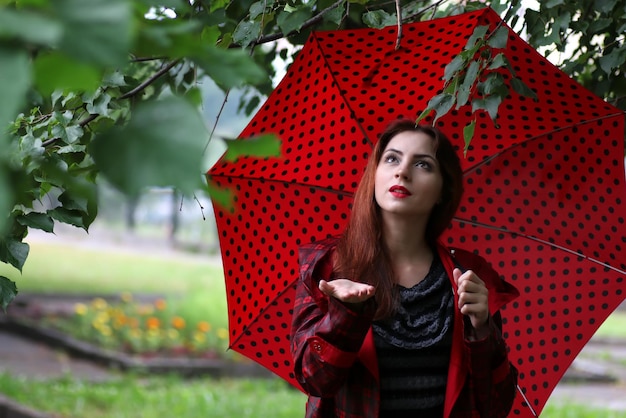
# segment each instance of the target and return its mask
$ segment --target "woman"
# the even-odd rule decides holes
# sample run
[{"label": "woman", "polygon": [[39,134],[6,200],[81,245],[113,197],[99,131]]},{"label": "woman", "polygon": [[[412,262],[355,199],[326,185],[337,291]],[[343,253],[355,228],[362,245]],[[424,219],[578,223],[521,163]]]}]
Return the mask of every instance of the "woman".
[{"label": "woman", "polygon": [[300,249],[301,272],[293,314],[291,347],[295,376],[309,396],[305,417],[506,417],[515,396],[517,372],[508,360],[498,309],[519,294],[514,287],[504,282],[485,260],[468,251],[447,249],[437,239],[450,222],[460,202],[462,191],[462,172],[459,160],[449,140],[435,128],[402,120],[392,122],[376,144],[354,198],[352,214],[345,232],[341,237],[305,246]]}]

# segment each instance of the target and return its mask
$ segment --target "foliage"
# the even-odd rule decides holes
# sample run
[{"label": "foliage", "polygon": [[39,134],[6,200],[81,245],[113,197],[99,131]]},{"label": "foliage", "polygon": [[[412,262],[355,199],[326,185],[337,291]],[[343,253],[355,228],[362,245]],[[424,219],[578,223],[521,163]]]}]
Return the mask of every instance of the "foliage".
[{"label": "foliage", "polygon": [[[312,30],[384,26],[398,21],[395,3],[373,0],[106,0],[3,0],[0,12],[0,92],[0,214],[0,260],[21,271],[30,250],[24,241],[30,227],[52,233],[57,222],[88,229],[97,215],[96,179],[101,176],[130,196],[150,186],[171,186],[187,194],[211,191],[210,185],[203,182],[203,155],[211,136],[197,110],[202,105],[197,82],[210,77],[225,93],[236,87],[244,91],[241,109],[250,113],[271,90],[277,57],[288,61]],[[521,0],[459,1],[398,0],[403,21],[423,20],[491,5],[511,25],[528,34],[531,45],[564,54],[561,67],[594,92],[626,110],[626,91],[624,34],[626,29],[626,2],[622,0],[540,0],[537,9],[527,9],[522,15]],[[499,105],[508,93],[498,81],[480,78],[481,68],[506,68],[506,62],[491,52],[501,40],[497,31],[493,35],[478,31],[464,52],[449,64],[446,94],[433,99],[428,106],[439,116],[454,105],[472,100],[476,111],[487,111],[495,120]],[[262,137],[249,149],[240,147],[229,150],[229,158],[244,154],[275,155],[278,148],[274,137]],[[6,276],[0,276],[0,305],[5,306],[15,294],[15,285]],[[481,85],[492,87],[481,97],[468,97],[468,92]],[[512,86],[524,94],[532,95],[521,83]],[[472,139],[472,124],[465,128],[466,140]]]},{"label": "foliage", "polygon": [[43,317],[43,325],[56,328],[77,339],[91,343],[107,349],[142,356],[176,356],[221,358],[226,355],[228,346],[228,333],[227,329],[213,325],[210,319],[193,321],[179,314],[170,308],[169,304],[164,298],[149,302],[135,300],[130,293],[123,293],[119,301],[109,302],[103,298],[96,298],[87,303],[77,303],[71,315],[59,315]]}]

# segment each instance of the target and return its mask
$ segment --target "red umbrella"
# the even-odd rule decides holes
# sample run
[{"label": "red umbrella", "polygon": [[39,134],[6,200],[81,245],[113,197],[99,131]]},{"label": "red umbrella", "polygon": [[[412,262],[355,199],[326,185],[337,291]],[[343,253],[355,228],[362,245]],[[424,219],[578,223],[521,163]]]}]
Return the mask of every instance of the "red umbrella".
[{"label": "red umbrella", "polygon": [[[537,93],[537,102],[512,92],[499,109],[497,130],[486,113],[478,116],[474,138],[463,162],[466,182],[465,198],[451,226],[442,239],[451,245],[472,249],[488,259],[508,281],[516,285],[523,295],[503,310],[506,337],[511,350],[510,359],[520,372],[519,395],[511,415],[528,416],[538,415],[558,381],[597,328],[624,299],[626,264],[623,256],[626,245],[624,163],[624,113],[601,100],[556,68],[509,29],[508,43],[503,51],[520,79]],[[401,49],[395,50],[397,28],[348,30],[313,33],[277,88],[241,134],[242,139],[270,132],[282,138],[282,157],[264,159],[242,158],[235,162],[220,161],[207,173],[213,182],[235,190],[235,206],[230,210],[215,206],[227,288],[231,348],[255,360],[298,388],[290,367],[289,338],[292,305],[298,273],[297,245],[340,233],[349,214],[351,198],[377,136],[390,120],[401,117],[416,119],[431,98],[442,90],[444,67],[461,51],[477,26],[488,25],[492,29],[503,23],[494,11],[487,9],[452,17],[404,25]],[[463,151],[463,129],[473,116],[468,105],[439,118],[438,125]]]}]

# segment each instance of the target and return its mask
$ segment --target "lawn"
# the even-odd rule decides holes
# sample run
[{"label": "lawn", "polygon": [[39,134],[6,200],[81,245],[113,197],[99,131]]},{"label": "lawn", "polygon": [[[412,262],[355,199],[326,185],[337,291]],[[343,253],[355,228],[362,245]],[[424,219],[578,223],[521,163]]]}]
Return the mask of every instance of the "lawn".
[{"label": "lawn", "polygon": [[[41,381],[0,374],[0,392],[25,404],[41,410],[57,413],[66,418],[90,417],[145,418],[172,416],[180,418],[207,416],[215,418],[223,417],[282,418],[303,416],[305,396],[278,379],[200,379],[184,380],[176,376],[142,377],[126,375],[109,382],[88,383],[68,377],[59,380]],[[97,294],[150,293],[166,295],[181,315],[198,317],[226,327],[227,315],[223,274],[220,266],[208,257],[171,257],[146,252],[102,251],[70,245],[33,243],[30,255],[21,276],[8,266],[0,265],[0,275],[6,275],[16,282],[21,292],[52,292]],[[553,405],[549,403],[541,417],[591,418],[596,417],[626,418],[626,414],[594,410],[577,405]],[[599,336],[626,337],[626,313],[621,312],[612,314],[598,332]]]}]

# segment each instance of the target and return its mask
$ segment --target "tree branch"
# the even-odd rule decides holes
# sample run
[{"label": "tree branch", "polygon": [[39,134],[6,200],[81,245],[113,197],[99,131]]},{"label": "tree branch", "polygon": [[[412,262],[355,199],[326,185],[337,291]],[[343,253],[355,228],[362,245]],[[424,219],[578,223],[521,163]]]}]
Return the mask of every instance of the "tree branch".
[{"label": "tree branch", "polygon": [[397,20],[397,38],[395,48],[397,51],[400,47],[402,36],[402,12],[400,4],[400,0],[396,0],[395,2],[396,6]]},{"label": "tree branch", "polygon": [[[94,120],[99,116],[101,115],[97,114],[89,114],[86,118],[80,121],[77,125],[81,127],[85,126]],[[59,139],[61,139],[57,137],[53,138],[51,138],[43,142],[42,143],[42,147],[46,147],[51,145]]]},{"label": "tree branch", "polygon": [[142,83],[130,91],[119,97],[119,99],[126,99],[134,96],[138,94],[142,91],[148,86],[155,82],[159,78],[166,73],[177,64],[180,62],[180,58],[171,62],[163,67]]},{"label": "tree branch", "polygon": [[[277,33],[263,36],[258,39],[250,44],[251,47],[285,38],[293,35],[304,29],[308,28],[315,25],[320,22],[325,14],[334,9],[340,6],[341,4],[346,2],[348,0],[337,0],[334,4],[323,10],[318,14],[303,23],[303,24],[299,30],[293,30],[287,34],[283,34],[282,32]],[[237,44],[231,44],[228,48],[241,48],[241,45]]]}]

